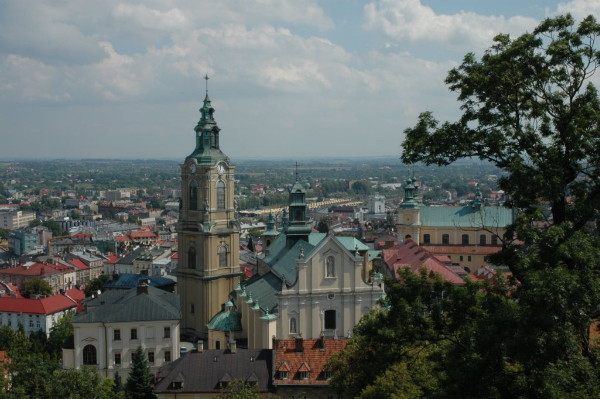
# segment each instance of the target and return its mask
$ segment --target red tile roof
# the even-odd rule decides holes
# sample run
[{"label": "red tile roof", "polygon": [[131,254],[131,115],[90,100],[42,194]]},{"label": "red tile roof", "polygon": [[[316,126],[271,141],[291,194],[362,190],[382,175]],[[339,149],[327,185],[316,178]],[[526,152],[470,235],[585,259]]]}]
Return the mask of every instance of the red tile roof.
[{"label": "red tile roof", "polygon": [[[274,368],[278,371],[288,371],[288,379],[280,379],[278,373],[275,377],[274,381],[275,385],[329,385],[329,380],[323,375],[325,363],[335,354],[344,349],[348,342],[346,339],[310,339],[302,340],[302,351],[296,351],[296,339],[285,339],[277,340],[274,347]],[[298,372],[306,372],[309,378],[303,379],[299,379]]]},{"label": "red tile roof", "polygon": [[114,241],[119,242],[125,242],[130,241],[130,238],[126,236],[115,236],[114,239]]},{"label": "red tile roof", "polygon": [[73,259],[69,260],[69,264],[70,263],[78,269],[83,270],[88,270],[89,268],[89,266],[79,259]]},{"label": "red tile roof", "polygon": [[118,255],[114,254],[109,254],[107,258],[104,262],[106,264],[112,264],[116,263],[119,259],[121,259]]},{"label": "red tile roof", "polygon": [[69,309],[76,308],[77,304],[74,300],[70,299],[66,296],[61,294],[57,294],[52,296],[40,299],[16,298],[8,296],[0,297],[0,312],[15,313],[40,314],[46,315]]},{"label": "red tile roof", "polygon": [[396,277],[398,274],[398,270],[403,267],[407,267],[416,273],[423,267],[430,272],[437,273],[446,281],[458,285],[464,285],[465,281],[458,275],[450,269],[433,254],[426,249],[417,245],[413,240],[409,238],[400,243],[396,243],[393,247],[382,250],[382,256],[385,263],[393,272]]},{"label": "red tile roof", "polygon": [[132,231],[128,234],[131,239],[148,238],[156,238],[156,234],[150,231]]},{"label": "red tile roof", "polygon": [[35,276],[42,276],[62,273],[63,271],[51,264],[46,263],[32,262],[27,262],[27,263],[12,268],[4,269],[0,269],[0,275],[12,275]]},{"label": "red tile roof", "polygon": [[488,255],[493,254],[498,252],[503,248],[500,246],[495,246],[461,245],[450,245],[446,246],[440,245],[435,245],[427,246],[423,245],[423,247],[432,253],[437,254],[478,255]]}]

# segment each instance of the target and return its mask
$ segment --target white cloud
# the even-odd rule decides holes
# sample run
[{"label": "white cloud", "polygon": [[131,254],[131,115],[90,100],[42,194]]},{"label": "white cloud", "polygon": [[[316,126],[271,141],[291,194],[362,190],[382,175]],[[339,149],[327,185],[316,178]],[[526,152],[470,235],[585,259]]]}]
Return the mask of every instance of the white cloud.
[{"label": "white cloud", "polygon": [[536,25],[537,21],[533,19],[520,16],[511,17],[484,15],[462,11],[453,15],[436,14],[433,9],[422,4],[420,0],[380,0],[365,5],[365,25],[367,29],[378,31],[398,42],[431,42],[445,45],[464,51],[480,50],[489,46],[492,42],[492,38],[499,33],[505,33],[520,34]]},{"label": "white cloud", "polygon": [[571,13],[577,20],[581,20],[589,15],[593,15],[598,18],[600,15],[600,2],[597,0],[573,0],[568,2],[558,3],[556,13],[552,13],[553,15],[560,14]]}]

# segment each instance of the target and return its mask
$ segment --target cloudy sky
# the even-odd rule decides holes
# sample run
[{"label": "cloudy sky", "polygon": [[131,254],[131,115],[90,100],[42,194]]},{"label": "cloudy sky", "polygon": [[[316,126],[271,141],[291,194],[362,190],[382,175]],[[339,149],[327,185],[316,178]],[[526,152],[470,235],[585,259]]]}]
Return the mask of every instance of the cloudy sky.
[{"label": "cloudy sky", "polygon": [[205,89],[204,74],[209,75],[208,87],[221,133],[221,147],[233,160],[245,158],[317,158],[348,156],[399,156],[403,129],[414,124],[420,111],[433,110],[440,119],[453,119],[458,113],[455,97],[442,83],[446,74],[470,50],[480,55],[498,32],[516,35],[532,29],[544,18],[570,11],[577,19],[589,14],[600,15],[600,0],[508,0],[498,1],[462,0],[107,0],[0,0],[0,159],[29,158],[158,158],[182,159],[194,149],[194,131]]}]

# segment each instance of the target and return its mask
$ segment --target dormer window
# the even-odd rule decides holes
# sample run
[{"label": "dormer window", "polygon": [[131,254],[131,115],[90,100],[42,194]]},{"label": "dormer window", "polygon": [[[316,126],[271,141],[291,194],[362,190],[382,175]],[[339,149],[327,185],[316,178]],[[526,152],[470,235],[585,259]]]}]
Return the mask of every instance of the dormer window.
[{"label": "dormer window", "polygon": [[283,380],[287,380],[289,377],[289,372],[287,371],[278,371],[278,373],[277,378]]},{"label": "dormer window", "polygon": [[308,379],[309,375],[309,372],[307,371],[299,371],[298,374],[298,379],[300,380],[304,380]]}]

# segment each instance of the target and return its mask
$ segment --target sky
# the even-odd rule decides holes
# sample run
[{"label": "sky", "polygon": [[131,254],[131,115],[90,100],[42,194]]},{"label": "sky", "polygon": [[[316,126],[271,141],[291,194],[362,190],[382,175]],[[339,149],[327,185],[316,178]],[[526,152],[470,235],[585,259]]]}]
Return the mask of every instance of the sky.
[{"label": "sky", "polygon": [[444,84],[445,75],[470,51],[480,56],[498,32],[516,36],[532,29],[543,19],[568,12],[579,20],[588,15],[600,15],[600,0],[515,0],[493,1],[471,0],[123,0],[0,0],[0,159],[109,158],[142,159],[183,159],[194,150],[194,129],[205,94],[205,75],[209,75],[208,90],[220,129],[220,148],[232,159],[304,159],[308,158],[400,156],[403,130],[414,125],[420,112],[431,111],[441,120],[454,119],[460,114],[456,96]]}]

